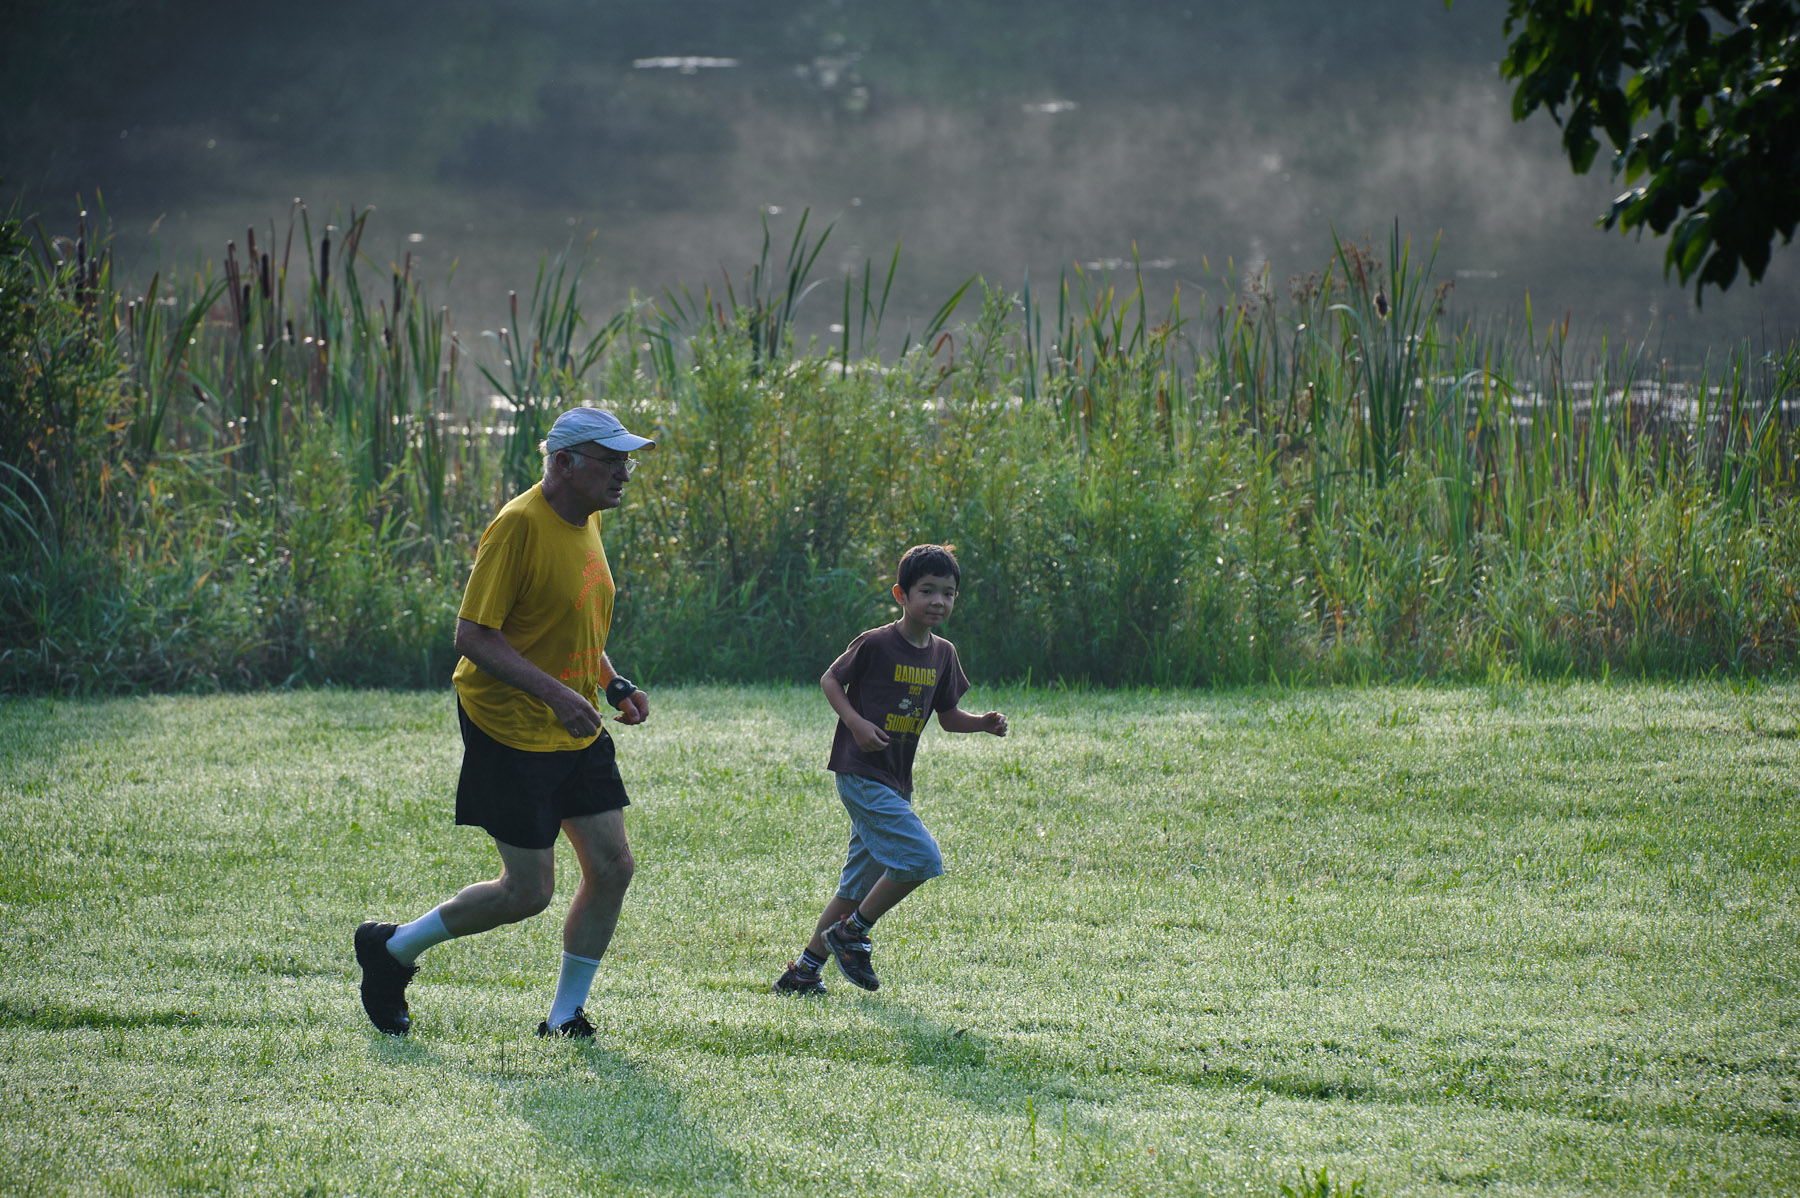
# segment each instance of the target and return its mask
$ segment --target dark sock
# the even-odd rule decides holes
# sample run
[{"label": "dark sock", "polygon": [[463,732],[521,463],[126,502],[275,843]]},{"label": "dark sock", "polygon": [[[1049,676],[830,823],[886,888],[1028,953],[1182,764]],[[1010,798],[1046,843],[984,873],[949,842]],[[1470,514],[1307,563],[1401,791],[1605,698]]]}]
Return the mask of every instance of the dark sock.
[{"label": "dark sock", "polygon": [[865,917],[859,908],[849,915],[845,921],[851,931],[858,935],[866,936],[879,917]]},{"label": "dark sock", "polygon": [[825,954],[816,955],[809,949],[804,949],[795,963],[796,971],[803,975],[811,976],[818,975],[827,957]]}]

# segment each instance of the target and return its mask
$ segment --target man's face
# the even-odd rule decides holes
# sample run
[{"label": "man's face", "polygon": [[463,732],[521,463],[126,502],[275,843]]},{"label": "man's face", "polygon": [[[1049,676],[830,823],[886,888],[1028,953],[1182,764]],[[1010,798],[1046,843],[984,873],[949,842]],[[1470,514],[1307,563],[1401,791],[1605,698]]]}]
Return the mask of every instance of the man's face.
[{"label": "man's face", "polygon": [[627,463],[633,461],[628,454],[591,442],[566,449],[575,458],[569,475],[572,487],[594,510],[612,510],[620,505],[631,467]]},{"label": "man's face", "polygon": [[954,606],[957,593],[956,581],[948,576],[926,574],[917,579],[908,590],[903,591],[896,585],[895,598],[901,605],[904,619],[915,627],[936,628],[947,620]]}]

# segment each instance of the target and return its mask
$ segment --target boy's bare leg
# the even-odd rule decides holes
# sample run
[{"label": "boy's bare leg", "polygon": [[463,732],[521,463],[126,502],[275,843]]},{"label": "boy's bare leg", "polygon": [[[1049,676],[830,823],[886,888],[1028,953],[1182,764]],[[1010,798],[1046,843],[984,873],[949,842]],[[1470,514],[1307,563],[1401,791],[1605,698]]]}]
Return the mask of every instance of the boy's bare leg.
[{"label": "boy's bare leg", "polygon": [[824,936],[824,931],[859,909],[869,922],[873,922],[896,905],[919,886],[921,882],[898,882],[884,874],[858,904],[842,897],[834,897],[825,907],[807,947],[810,952],[820,956],[827,951]]},{"label": "boy's bare leg", "polygon": [[868,922],[874,922],[924,883],[917,881],[900,882],[884,874],[857,906]]},{"label": "boy's bare leg", "polygon": [[856,909],[856,903],[841,897],[834,896],[825,907],[819,919],[814,932],[806,947],[808,951],[817,956],[825,956],[828,952],[824,939],[824,931],[843,919]]}]

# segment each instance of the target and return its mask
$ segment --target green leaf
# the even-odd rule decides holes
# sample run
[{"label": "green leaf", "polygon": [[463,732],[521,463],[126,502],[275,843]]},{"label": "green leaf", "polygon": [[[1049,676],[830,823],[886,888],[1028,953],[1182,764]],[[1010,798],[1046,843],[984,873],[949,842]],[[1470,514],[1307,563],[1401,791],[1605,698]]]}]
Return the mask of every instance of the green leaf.
[{"label": "green leaf", "polygon": [[1509,0],[1503,31],[1507,41],[1500,73],[1514,85],[1511,110],[1518,121],[1545,106],[1562,127],[1562,144],[1573,173],[1590,171],[1602,131],[1614,148],[1613,177],[1637,186],[1615,198],[1601,224],[1624,231],[1676,232],[1665,253],[1665,267],[1708,286],[1727,287],[1743,264],[1753,283],[1762,277],[1776,233],[1790,241],[1800,213],[1800,4],[1765,0]]}]

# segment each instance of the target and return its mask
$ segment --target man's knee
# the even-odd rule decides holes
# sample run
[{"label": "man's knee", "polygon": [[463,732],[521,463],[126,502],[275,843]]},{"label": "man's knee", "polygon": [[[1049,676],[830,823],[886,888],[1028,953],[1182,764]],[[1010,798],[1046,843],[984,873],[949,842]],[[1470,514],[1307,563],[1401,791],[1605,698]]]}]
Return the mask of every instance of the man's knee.
[{"label": "man's knee", "polygon": [[516,922],[541,913],[549,906],[554,896],[554,874],[513,875],[509,874],[501,879],[501,890],[504,908],[509,922]]},{"label": "man's knee", "polygon": [[622,893],[629,885],[635,872],[635,859],[617,812],[599,816],[585,817],[565,824],[583,870],[584,881],[588,886]]},{"label": "man's knee", "polygon": [[623,891],[628,887],[635,873],[635,858],[629,846],[623,846],[610,859],[600,863],[597,880],[599,884]]}]

